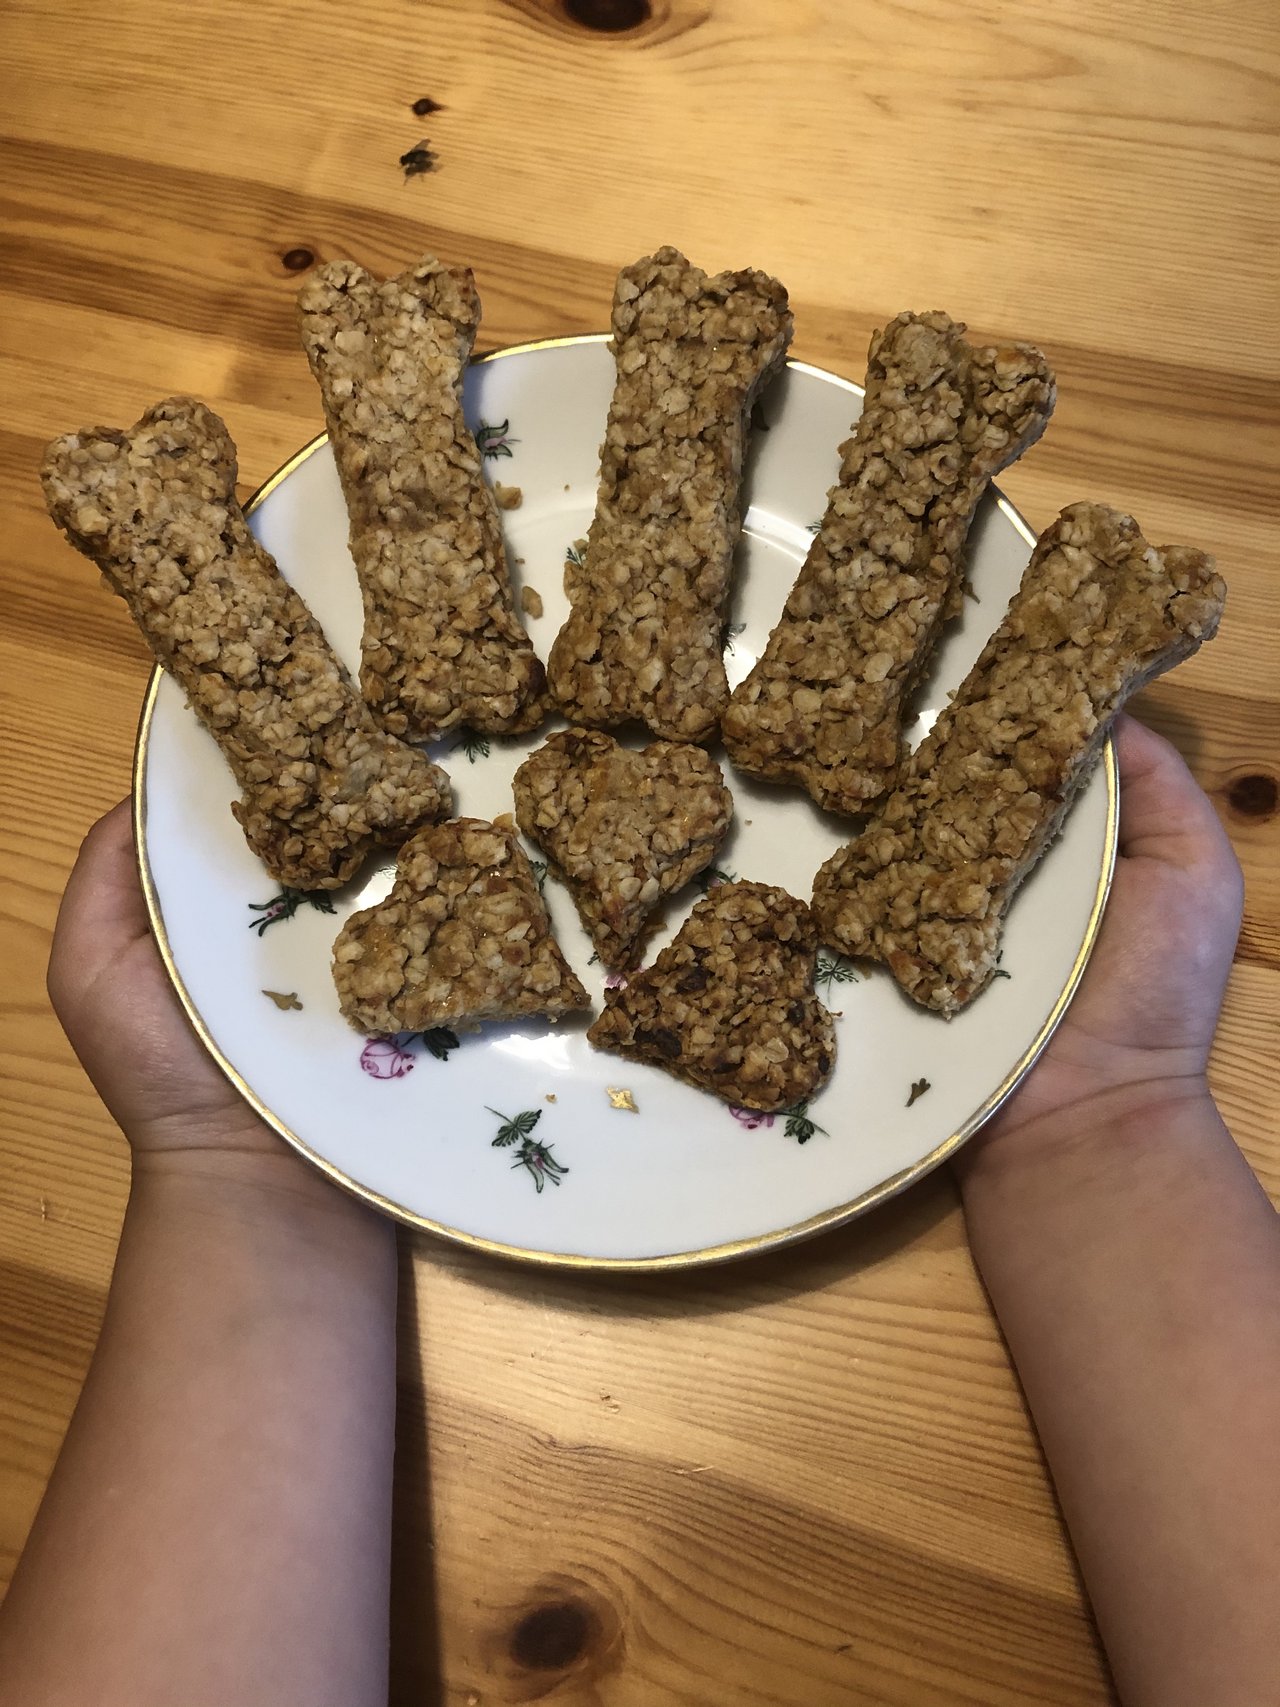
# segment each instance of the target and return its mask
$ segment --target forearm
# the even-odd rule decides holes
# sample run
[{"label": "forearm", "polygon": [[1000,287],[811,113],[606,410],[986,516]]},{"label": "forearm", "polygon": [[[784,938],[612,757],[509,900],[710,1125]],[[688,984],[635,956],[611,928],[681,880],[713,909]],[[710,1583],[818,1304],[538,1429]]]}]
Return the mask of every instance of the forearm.
[{"label": "forearm", "polygon": [[296,1160],[281,1157],[156,1158],[137,1172],[99,1346],[58,1466],[0,1620],[0,1697],[32,1707],[93,1700],[101,1707],[225,1706],[350,1707],[385,1702],[394,1386],[395,1259],[393,1229],[318,1181],[295,1190]]},{"label": "forearm", "polygon": [[1001,1150],[999,1140],[959,1171],[973,1250],[1022,1381],[1126,1707],[1201,1707],[1280,1699],[1280,1656],[1273,1633],[1280,1588],[1280,1237],[1275,1214],[1205,1094],[1145,1116],[1097,1107],[1092,1118],[1064,1116]]}]

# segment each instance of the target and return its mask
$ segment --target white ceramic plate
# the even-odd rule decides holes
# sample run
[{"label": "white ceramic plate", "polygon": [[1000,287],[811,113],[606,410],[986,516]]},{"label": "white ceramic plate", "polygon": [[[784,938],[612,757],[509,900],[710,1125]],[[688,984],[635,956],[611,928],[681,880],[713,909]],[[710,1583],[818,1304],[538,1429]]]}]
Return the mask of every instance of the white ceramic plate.
[{"label": "white ceramic plate", "polygon": [[[1063,834],[1019,896],[1007,926],[1002,977],[950,1025],[908,1003],[883,970],[864,975],[824,955],[820,991],[839,1016],[837,1070],[813,1105],[779,1117],[745,1116],[659,1072],[590,1050],[581,1024],[491,1026],[457,1044],[431,1036],[368,1046],[341,1019],[329,970],[331,944],[344,915],[390,888],[390,857],[332,898],[333,915],[281,896],[251,855],[227,807],[235,788],[215,744],[185,709],[180,689],[157,671],[140,724],[135,795],[142,868],[153,924],[180,997],[219,1064],[271,1124],[331,1176],[410,1223],[489,1250],[560,1265],[649,1267],[717,1260],[792,1240],[849,1218],[905,1186],[951,1153],[1018,1083],[1060,1017],[1082,971],[1101,916],[1114,858],[1116,784],[1112,754],[1079,800]],[[523,491],[522,507],[503,516],[516,576],[542,594],[544,614],[529,627],[543,657],[565,615],[562,562],[589,522],[614,367],[603,337],[522,347],[472,365],[467,384],[468,417],[487,448],[486,471]],[[854,385],[794,362],[763,403],[769,430],[756,434],[727,662],[731,684],[743,678],[760,650],[805,554],[861,393]],[[338,478],[326,443],[318,439],[265,485],[252,510],[254,527],[351,668],[358,666],[361,613]],[[725,767],[738,812],[719,867],[808,896],[814,871],[849,833],[794,789],[765,788]],[[979,596],[948,634],[922,698],[921,734],[965,673],[1016,587],[1030,551],[1030,533],[1002,498],[983,504],[971,537],[970,576]],[[453,741],[432,749],[453,777],[457,813],[488,817],[512,810],[511,775],[545,732],[477,750]],[[545,889],[559,940],[593,997],[601,996],[601,972],[566,892],[550,879]],[[678,928],[699,890],[679,897],[651,954]],[[610,1091],[630,1091],[639,1112],[612,1107]]]}]

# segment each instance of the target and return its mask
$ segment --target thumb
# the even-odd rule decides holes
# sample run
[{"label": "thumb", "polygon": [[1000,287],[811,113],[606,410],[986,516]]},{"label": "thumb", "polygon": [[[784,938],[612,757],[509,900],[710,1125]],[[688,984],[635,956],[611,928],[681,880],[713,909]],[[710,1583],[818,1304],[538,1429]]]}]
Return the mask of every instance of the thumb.
[{"label": "thumb", "polygon": [[48,972],[48,991],[60,1020],[93,986],[95,982],[134,942],[149,935],[149,923],[137,871],[131,822],[130,802],[127,798],[100,819],[86,835],[65,891],[56,922]]},{"label": "thumb", "polygon": [[1187,871],[1234,864],[1234,854],[1213,806],[1172,743],[1127,714],[1118,719],[1115,731],[1120,777],[1120,852],[1126,857],[1149,858]]}]

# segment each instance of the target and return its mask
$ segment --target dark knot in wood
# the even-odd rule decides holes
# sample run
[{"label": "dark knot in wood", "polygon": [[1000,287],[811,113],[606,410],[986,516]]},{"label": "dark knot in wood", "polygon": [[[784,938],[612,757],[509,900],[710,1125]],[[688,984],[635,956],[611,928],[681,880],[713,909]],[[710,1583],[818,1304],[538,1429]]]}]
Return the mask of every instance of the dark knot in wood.
[{"label": "dark knot in wood", "polygon": [[1253,773],[1238,778],[1229,786],[1228,799],[1233,809],[1243,815],[1253,817],[1268,817],[1276,811],[1279,791],[1276,777],[1263,773]]},{"label": "dark knot in wood", "polygon": [[561,1671],[572,1665],[591,1649],[599,1637],[599,1623],[588,1606],[576,1600],[566,1599],[536,1607],[521,1616],[513,1629],[510,1642],[510,1654],[514,1662],[524,1669],[542,1671]]},{"label": "dark knot in wood", "polygon": [[648,0],[564,0],[566,14],[573,21],[586,28],[605,33],[617,33],[637,28],[650,19],[653,10]]}]

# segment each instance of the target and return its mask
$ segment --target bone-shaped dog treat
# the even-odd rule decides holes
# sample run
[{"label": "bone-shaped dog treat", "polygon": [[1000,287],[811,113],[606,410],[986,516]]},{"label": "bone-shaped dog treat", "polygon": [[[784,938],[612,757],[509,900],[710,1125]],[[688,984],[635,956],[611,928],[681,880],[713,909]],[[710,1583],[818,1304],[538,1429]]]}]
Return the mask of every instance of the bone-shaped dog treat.
[{"label": "bone-shaped dog treat", "polygon": [[701,747],[657,741],[638,753],[621,746],[605,732],[575,729],[555,733],[518,768],[513,783],[519,828],[545,850],[557,875],[566,883],[606,969],[621,971],[631,965],[659,904],[710,865],[732,819],[733,803],[718,766]]},{"label": "bone-shaped dog treat", "polygon": [[824,941],[845,954],[883,960],[914,1000],[950,1017],[981,991],[995,973],[1002,921],[1015,891],[1052,839],[1098,757],[1112,722],[1127,696],[1196,650],[1217,629],[1226,590],[1209,557],[1189,547],[1150,547],[1131,518],[1100,505],[1071,505],[1041,538],[1008,612],[957,694],[908,765],[878,819],[821,867],[812,902]]},{"label": "bone-shaped dog treat", "polygon": [[446,267],[431,257],[384,283],[350,261],[337,261],[311,274],[298,295],[302,342],[319,386],[349,515],[351,548],[365,600],[361,689],[383,728],[413,740],[428,739],[463,723],[487,734],[531,730],[545,715],[545,674],[514,609],[498,510],[482,474],[482,455],[464,421],[461,387],[481,316],[471,270]]},{"label": "bone-shaped dog treat", "polygon": [[818,935],[810,909],[781,889],[749,881],[717,885],[695,908],[671,944],[660,952],[652,966],[632,975],[625,986],[607,991],[605,1009],[586,1034],[593,1046],[656,1066],[737,1106],[774,1113],[813,1096],[830,1075],[837,1051],[832,1016],[813,992]]},{"label": "bone-shaped dog treat", "polygon": [[335,942],[333,970],[343,1014],[358,1030],[377,1035],[533,1015],[556,1016],[590,1006],[587,995],[558,948],[532,869],[513,832],[482,820],[464,818],[425,828],[399,852],[394,889],[384,901],[349,918]]},{"label": "bone-shaped dog treat", "polygon": [[862,811],[889,788],[901,759],[904,713],[945,621],[959,612],[963,596],[962,549],[975,507],[993,476],[1040,436],[1053,409],[1055,381],[1040,352],[1024,344],[975,349],[963,339],[964,328],[940,313],[901,315],[872,340],[863,412],[842,452],[842,467],[817,536],[760,660],[734,692],[721,728],[726,747],[737,768],[770,781],[800,783],[821,806],[848,814]]},{"label": "bone-shaped dog treat", "polygon": [[235,496],[236,449],[222,421],[197,400],[179,397],[155,405],[129,432],[100,428],[60,437],[48,449],[42,473],[49,512],[74,545],[94,561],[123,598],[160,663],[173,675],[220,746],[243,792],[232,808],[251,847],[278,882],[301,889],[334,888],[350,877],[375,845],[400,842],[417,827],[449,810],[449,779],[423,756],[378,729],[310,611],[251,533]]},{"label": "bone-shaped dog treat", "polygon": [[793,327],[785,290],[777,281],[752,270],[708,277],[672,248],[664,248],[618,275],[612,319],[616,380],[602,452],[597,505],[582,564],[565,569],[571,613],[554,644],[547,672],[552,694],[573,721],[609,727],[634,719],[667,740],[698,741],[713,736],[729,695],[722,655],[722,634],[733,554],[739,536],[742,465],[752,401],[783,363]]}]

